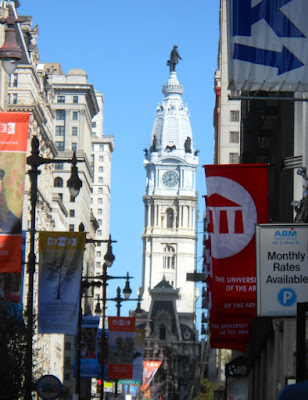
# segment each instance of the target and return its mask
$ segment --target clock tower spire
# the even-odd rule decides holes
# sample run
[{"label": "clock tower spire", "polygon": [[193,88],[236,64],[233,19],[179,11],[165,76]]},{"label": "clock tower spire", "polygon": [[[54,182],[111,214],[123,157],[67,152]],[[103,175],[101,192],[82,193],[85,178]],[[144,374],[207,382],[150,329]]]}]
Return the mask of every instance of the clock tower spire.
[{"label": "clock tower spire", "polygon": [[177,312],[186,315],[186,322],[192,329],[194,324],[196,295],[194,283],[186,281],[186,274],[195,270],[197,237],[196,232],[197,208],[196,175],[198,164],[198,151],[195,150],[187,105],[184,105],[182,97],[184,89],[179,83],[175,69],[176,65],[181,58],[177,51],[177,46],[174,46],[167,64],[170,68],[170,74],[167,84],[163,86],[162,92],[164,96],[161,103],[157,107],[149,149],[145,149],[144,165],[146,170],[146,183],[145,194],[143,198],[145,207],[145,224],[142,237],[143,243],[143,268],[142,287],[143,299],[142,308],[149,312],[151,304],[151,294],[154,288],[163,281],[167,283],[178,293],[176,303]]}]

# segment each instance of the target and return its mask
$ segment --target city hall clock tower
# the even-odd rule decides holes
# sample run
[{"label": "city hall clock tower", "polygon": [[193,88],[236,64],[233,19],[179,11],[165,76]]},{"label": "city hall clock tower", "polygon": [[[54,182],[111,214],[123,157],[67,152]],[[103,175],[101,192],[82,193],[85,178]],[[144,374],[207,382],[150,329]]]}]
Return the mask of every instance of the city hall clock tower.
[{"label": "city hall clock tower", "polygon": [[196,232],[197,208],[196,176],[198,165],[198,151],[195,151],[187,106],[182,102],[183,88],[179,83],[174,65],[168,62],[170,66],[170,75],[167,84],[163,86],[162,91],[164,98],[157,108],[149,149],[145,149],[145,156],[144,163],[146,171],[146,183],[145,194],[143,198],[145,207],[145,223],[142,237],[143,247],[142,307],[145,311],[150,312],[152,296],[156,288],[168,288],[176,294],[176,308],[179,315],[186,315],[186,323],[192,327],[195,314],[196,291],[194,283],[186,280],[186,274],[194,272],[196,261],[196,248],[197,236]]}]

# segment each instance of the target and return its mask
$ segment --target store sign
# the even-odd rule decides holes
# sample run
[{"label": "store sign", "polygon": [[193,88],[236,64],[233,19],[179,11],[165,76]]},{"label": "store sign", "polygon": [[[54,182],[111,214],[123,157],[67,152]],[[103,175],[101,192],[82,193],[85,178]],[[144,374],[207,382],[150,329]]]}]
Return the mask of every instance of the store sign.
[{"label": "store sign", "polygon": [[230,88],[238,90],[292,91],[307,91],[308,85],[308,38],[308,26],[305,19],[308,14],[308,0],[231,0],[227,2],[228,8],[228,30],[229,78]]},{"label": "store sign", "polygon": [[257,316],[296,316],[297,302],[308,302],[308,297],[307,285],[308,283],[308,224],[281,224],[277,225],[269,224],[256,225],[257,294]]}]

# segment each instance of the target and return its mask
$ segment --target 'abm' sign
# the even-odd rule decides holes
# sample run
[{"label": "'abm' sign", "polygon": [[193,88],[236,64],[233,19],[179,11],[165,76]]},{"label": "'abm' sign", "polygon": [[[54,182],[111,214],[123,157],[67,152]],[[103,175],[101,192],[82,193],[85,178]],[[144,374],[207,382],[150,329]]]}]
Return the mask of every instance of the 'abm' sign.
[{"label": "'abm' sign", "polygon": [[293,91],[308,91],[308,76],[307,72],[308,58],[308,29],[304,19],[308,12],[308,0],[232,0],[227,2],[229,8],[228,13],[229,25],[228,35],[229,57],[229,81],[231,89],[244,90]]}]

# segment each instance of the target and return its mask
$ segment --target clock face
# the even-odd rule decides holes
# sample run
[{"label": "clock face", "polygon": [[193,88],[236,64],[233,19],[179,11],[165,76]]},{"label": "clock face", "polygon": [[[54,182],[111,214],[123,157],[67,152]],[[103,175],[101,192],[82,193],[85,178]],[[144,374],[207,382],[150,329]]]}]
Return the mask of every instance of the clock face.
[{"label": "clock face", "polygon": [[178,174],[176,172],[172,171],[168,171],[163,175],[162,180],[163,184],[168,187],[172,187],[176,186],[179,180]]}]

